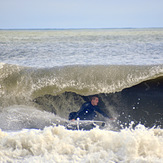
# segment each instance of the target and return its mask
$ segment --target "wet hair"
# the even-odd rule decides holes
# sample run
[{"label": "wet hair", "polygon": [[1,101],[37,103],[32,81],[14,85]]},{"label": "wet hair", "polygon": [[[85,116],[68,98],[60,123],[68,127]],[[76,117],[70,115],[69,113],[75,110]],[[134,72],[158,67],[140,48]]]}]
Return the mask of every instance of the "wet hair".
[{"label": "wet hair", "polygon": [[91,96],[91,101],[96,99],[97,97],[99,100],[98,96],[94,95],[95,96]]}]

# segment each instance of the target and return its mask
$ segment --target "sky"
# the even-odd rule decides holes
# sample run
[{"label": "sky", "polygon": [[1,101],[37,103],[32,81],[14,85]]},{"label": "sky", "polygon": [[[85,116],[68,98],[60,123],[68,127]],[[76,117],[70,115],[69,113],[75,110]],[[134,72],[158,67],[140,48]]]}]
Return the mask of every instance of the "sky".
[{"label": "sky", "polygon": [[138,28],[163,27],[163,0],[0,0],[0,29],[20,29],[57,28]]}]

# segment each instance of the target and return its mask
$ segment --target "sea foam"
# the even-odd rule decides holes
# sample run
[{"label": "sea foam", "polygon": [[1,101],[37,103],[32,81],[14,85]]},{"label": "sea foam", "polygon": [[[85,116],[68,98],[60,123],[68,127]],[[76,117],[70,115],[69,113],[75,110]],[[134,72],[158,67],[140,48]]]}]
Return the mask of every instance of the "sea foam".
[{"label": "sea foam", "polygon": [[161,163],[163,160],[163,131],[160,129],[148,129],[141,125],[140,125],[135,129],[124,129],[119,132],[105,130],[101,130],[96,128],[90,131],[76,131],[66,130],[63,126],[55,127],[48,127],[43,130],[24,130],[17,132],[7,132],[0,131],[0,139],[1,137],[0,147],[1,151],[0,156],[0,162],[8,162],[12,160],[12,162],[77,162],[92,162],[96,163],[101,162],[108,162],[112,163],[119,162],[132,162],[130,163],[142,162]]}]

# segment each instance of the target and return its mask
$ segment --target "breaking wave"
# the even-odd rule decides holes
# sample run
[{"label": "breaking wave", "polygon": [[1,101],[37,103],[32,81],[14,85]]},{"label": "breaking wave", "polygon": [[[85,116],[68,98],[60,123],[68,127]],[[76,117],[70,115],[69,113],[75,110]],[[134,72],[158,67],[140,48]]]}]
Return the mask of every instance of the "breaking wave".
[{"label": "breaking wave", "polygon": [[47,94],[51,94],[56,95],[60,94],[64,92],[74,92],[81,95],[89,95],[103,93],[112,93],[122,91],[123,89],[131,87],[145,81],[154,79],[163,76],[163,65],[143,66],[114,65],[110,66],[99,65],[93,66],[71,66],[48,68],[41,69],[16,66],[18,65],[1,64],[0,69],[0,81],[1,87],[0,92],[1,97],[6,96],[12,96],[16,97],[20,96],[25,98],[29,97],[30,98],[35,98],[42,95]]},{"label": "breaking wave", "polygon": [[67,119],[70,112],[78,110],[83,102],[88,101],[90,96],[95,94],[99,96],[100,100],[99,105],[106,113],[113,117],[119,118],[119,121],[124,124],[128,124],[133,120],[137,123],[142,123],[147,126],[153,127],[154,125],[161,126],[162,122],[162,108],[163,104],[162,100],[163,94],[163,65],[137,66],[139,65],[104,65],[84,66],[80,65],[76,66],[71,66],[48,68],[39,68],[21,67],[21,66],[5,64],[1,63],[0,68],[0,100],[1,110],[5,111],[5,108],[15,105],[21,105],[30,106],[53,113],[60,117]]}]

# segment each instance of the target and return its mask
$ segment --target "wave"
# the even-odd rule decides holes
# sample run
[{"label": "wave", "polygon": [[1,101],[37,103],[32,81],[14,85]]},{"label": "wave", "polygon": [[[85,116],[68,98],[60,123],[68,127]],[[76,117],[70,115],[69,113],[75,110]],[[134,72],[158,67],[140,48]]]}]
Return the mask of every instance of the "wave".
[{"label": "wave", "polygon": [[46,68],[38,68],[24,67],[16,65],[5,64],[1,63],[0,66],[0,107],[3,109],[9,106],[18,105],[24,105],[31,106],[54,113],[61,117],[66,118],[71,111],[77,111],[83,102],[88,101],[90,96],[95,94],[99,96],[100,100],[99,106],[108,114],[113,117],[117,117],[124,125],[129,123],[133,120],[138,123],[141,122],[146,126],[161,125],[162,121],[162,108],[163,104],[161,100],[163,96],[163,65],[137,66],[139,65],[96,65],[86,66],[82,65]]},{"label": "wave", "polygon": [[147,80],[151,80],[158,77],[163,76],[163,65],[141,66],[117,65],[112,65],[104,66],[106,65],[83,66],[71,66],[48,68],[40,69],[32,68],[17,66],[18,65],[0,64],[0,70],[1,98],[5,94],[11,91],[18,92],[14,94],[16,96],[20,94],[22,96],[37,97],[41,95],[47,94],[51,94],[55,95],[60,94],[64,92],[74,92],[81,95],[89,95],[103,93],[111,93],[118,92],[124,89],[135,85]]}]

